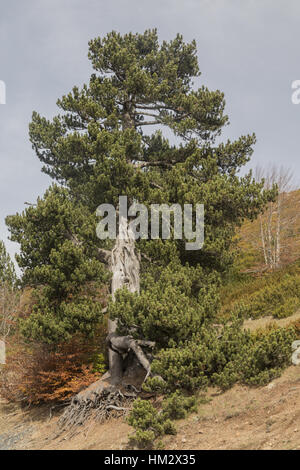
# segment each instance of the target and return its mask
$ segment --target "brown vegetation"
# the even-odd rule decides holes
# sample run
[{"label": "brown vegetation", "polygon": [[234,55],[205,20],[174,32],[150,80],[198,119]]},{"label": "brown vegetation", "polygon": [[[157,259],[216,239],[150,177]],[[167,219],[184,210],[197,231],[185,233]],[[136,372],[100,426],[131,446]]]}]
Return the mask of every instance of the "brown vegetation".
[{"label": "brown vegetation", "polygon": [[104,335],[98,334],[94,341],[88,342],[79,336],[67,343],[59,345],[55,349],[37,344],[27,344],[17,335],[11,337],[7,347],[7,358],[6,365],[2,368],[0,378],[0,395],[10,401],[32,404],[47,402],[64,402],[99,378],[102,371],[97,369],[97,356],[104,340]]}]

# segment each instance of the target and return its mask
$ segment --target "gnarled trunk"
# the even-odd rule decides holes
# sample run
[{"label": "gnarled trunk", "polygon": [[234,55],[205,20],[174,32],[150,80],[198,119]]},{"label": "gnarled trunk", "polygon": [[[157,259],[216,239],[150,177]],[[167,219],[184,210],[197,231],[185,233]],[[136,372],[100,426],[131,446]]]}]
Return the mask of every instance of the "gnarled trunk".
[{"label": "gnarled trunk", "polygon": [[[115,294],[118,289],[125,287],[131,292],[139,292],[140,288],[140,258],[135,249],[135,240],[134,235],[128,224],[128,220],[124,217],[120,216],[119,227],[119,233],[113,250],[111,256],[111,265],[112,275],[111,292],[113,300],[115,300]],[[112,338],[116,337],[117,324],[117,320],[112,320],[108,319],[108,329],[110,342],[109,357],[109,368],[111,380],[111,383],[117,383],[121,381],[123,374],[123,358],[120,353],[113,349]]]},{"label": "gnarled trunk", "polygon": [[[109,320],[107,342],[109,349],[109,371],[96,382],[92,384],[86,389],[74,396],[71,402],[60,419],[59,424],[64,429],[83,423],[95,411],[95,417],[103,419],[111,413],[125,413],[130,401],[136,398],[140,386],[150,373],[151,366],[148,358],[142,348],[154,348],[155,342],[134,339],[131,335],[121,336],[117,334],[117,320]],[[134,235],[125,217],[120,217],[119,226],[119,232],[109,263],[112,274],[111,292],[113,300],[115,300],[115,294],[118,289],[125,287],[132,293],[140,291],[140,257],[136,250]]]}]

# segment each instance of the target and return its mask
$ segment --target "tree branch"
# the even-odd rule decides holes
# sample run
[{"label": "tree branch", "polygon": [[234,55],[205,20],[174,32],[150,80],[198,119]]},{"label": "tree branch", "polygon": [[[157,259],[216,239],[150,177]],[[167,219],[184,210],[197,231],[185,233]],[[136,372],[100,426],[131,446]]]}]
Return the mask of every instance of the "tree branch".
[{"label": "tree branch", "polygon": [[147,162],[139,161],[141,162],[136,162],[135,165],[138,168],[142,168],[150,166],[158,167],[156,166],[167,167],[172,167],[177,163],[175,160],[171,160],[170,162],[161,161]]},{"label": "tree branch", "polygon": [[160,121],[149,121],[147,122],[137,123],[136,126],[152,125],[161,124],[163,123]]},{"label": "tree branch", "polygon": [[154,182],[150,182],[150,185],[155,188],[162,190],[163,190],[163,187]]},{"label": "tree branch", "polygon": [[174,110],[173,108],[162,105],[152,106],[148,106],[136,104],[135,108],[138,109],[154,110],[158,110],[162,109],[167,110]]},{"label": "tree branch", "polygon": [[111,257],[111,253],[109,250],[101,249],[103,248],[98,248],[97,251],[97,256],[98,260],[105,264],[109,265],[110,263]]}]

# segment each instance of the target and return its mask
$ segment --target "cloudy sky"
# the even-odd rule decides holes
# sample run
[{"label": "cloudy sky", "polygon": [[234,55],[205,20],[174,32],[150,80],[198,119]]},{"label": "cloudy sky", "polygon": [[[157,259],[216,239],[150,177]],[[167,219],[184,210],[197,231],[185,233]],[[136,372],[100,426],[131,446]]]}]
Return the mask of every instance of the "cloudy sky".
[{"label": "cloudy sky", "polygon": [[[56,99],[68,92],[75,84],[80,85],[88,80],[91,70],[87,55],[87,45],[90,38],[104,35],[111,30],[139,32],[156,27],[161,39],[172,39],[179,31],[187,42],[196,38],[201,74],[201,82],[210,88],[224,90],[231,124],[226,130],[225,137],[234,138],[240,135],[255,132],[258,140],[251,165],[274,163],[290,167],[294,171],[297,182],[300,168],[299,150],[300,138],[299,131],[300,107],[291,103],[291,83],[300,78],[300,31],[299,27],[300,9],[299,0],[80,0],[11,0],[7,2],[1,0],[0,27],[0,79],[7,84],[7,104],[0,106],[0,237],[6,241],[7,233],[4,221],[5,216],[23,210],[25,201],[34,202],[50,183],[50,179],[40,171],[41,165],[31,148],[28,137],[28,125],[33,109],[50,118],[56,112]],[[12,254],[17,249],[11,242],[6,243]]]}]

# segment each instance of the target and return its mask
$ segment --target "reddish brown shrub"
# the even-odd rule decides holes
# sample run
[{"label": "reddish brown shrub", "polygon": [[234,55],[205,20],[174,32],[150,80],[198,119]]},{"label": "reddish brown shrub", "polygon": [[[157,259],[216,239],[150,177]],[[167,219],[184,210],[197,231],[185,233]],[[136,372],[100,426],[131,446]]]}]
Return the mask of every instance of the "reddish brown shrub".
[{"label": "reddish brown shrub", "polygon": [[79,336],[75,337],[70,342],[59,345],[54,349],[44,345],[36,344],[27,344],[18,336],[11,337],[7,347],[7,360],[0,373],[0,395],[10,401],[20,401],[33,404],[49,402],[64,402],[99,378],[100,374],[93,370],[95,356],[104,349],[104,340],[106,333],[102,327],[91,342]]}]

